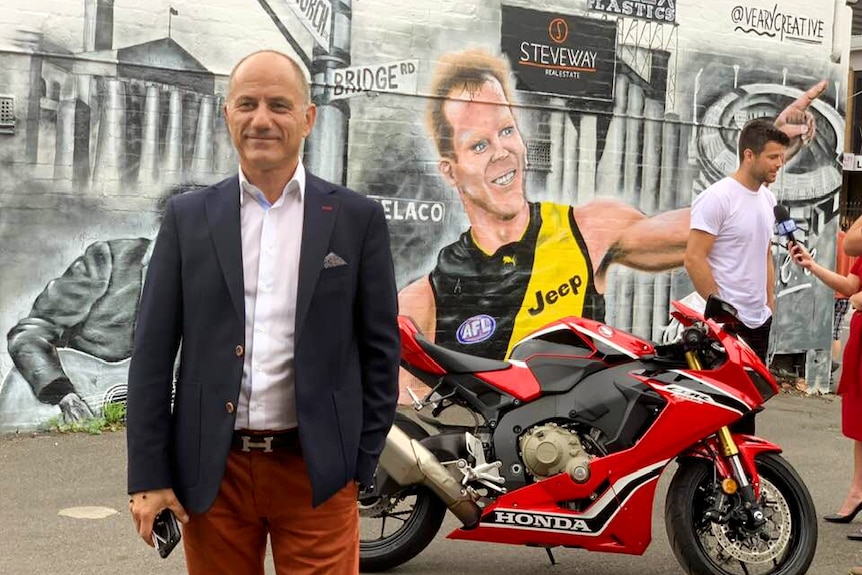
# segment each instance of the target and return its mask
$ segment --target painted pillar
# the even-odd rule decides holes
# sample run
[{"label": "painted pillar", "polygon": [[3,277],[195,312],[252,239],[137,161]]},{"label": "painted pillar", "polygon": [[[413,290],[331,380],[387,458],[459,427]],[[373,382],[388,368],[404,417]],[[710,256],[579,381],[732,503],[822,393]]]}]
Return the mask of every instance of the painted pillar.
[{"label": "painted pillar", "polygon": [[[679,156],[679,143],[677,117],[672,115],[665,115],[665,120],[661,127],[661,165],[658,186],[657,211],[661,213],[674,209],[676,205],[675,181],[676,175],[676,162]],[[669,322],[669,308],[671,277],[671,272],[666,272],[656,275],[654,286],[653,313],[652,323],[653,329],[653,340],[658,341],[664,328]]]},{"label": "painted pillar", "polygon": [[205,95],[201,97],[191,168],[193,179],[197,182],[203,182],[212,174],[213,166],[213,126],[214,96]]},{"label": "painted pillar", "polygon": [[102,78],[105,94],[99,124],[99,132],[93,177],[93,181],[102,184],[102,191],[116,191],[122,175],[125,161],[124,155],[125,133],[125,86],[122,81],[117,79]]},{"label": "painted pillar", "polygon": [[596,194],[597,148],[597,116],[585,114],[580,117],[578,144],[578,151],[577,204],[585,203],[595,198]]},{"label": "painted pillar", "polygon": [[318,107],[315,127],[305,144],[303,159],[307,169],[314,174],[332,182],[346,184],[347,140],[350,110],[346,99],[330,100],[331,88],[326,88],[328,71],[350,65],[351,0],[332,0],[333,15],[330,52],[315,45],[313,52],[312,68],[310,72],[312,79],[312,99]]},{"label": "painted pillar", "polygon": [[74,155],[74,136],[76,99],[66,99],[59,102],[57,114],[57,132],[53,176],[54,180],[71,180]]},{"label": "painted pillar", "polygon": [[159,148],[160,106],[160,88],[154,84],[147,85],[144,105],[140,165],[138,179],[142,185],[147,185],[157,183],[160,175]]},{"label": "painted pillar", "polygon": [[163,179],[171,184],[180,180],[183,167],[183,144],[182,140],[183,126],[183,94],[179,89],[171,88],[170,92],[166,134],[165,135],[163,165]]}]

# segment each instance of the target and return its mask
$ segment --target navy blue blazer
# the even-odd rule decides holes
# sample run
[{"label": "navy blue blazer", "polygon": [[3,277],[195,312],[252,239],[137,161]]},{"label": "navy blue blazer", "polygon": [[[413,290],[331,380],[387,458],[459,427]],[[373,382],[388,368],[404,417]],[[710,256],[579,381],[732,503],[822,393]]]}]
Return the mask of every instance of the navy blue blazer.
[{"label": "navy blue blazer", "polygon": [[[140,303],[128,384],[127,439],[129,493],[171,487],[189,512],[198,513],[209,509],[218,493],[230,447],[243,366],[245,324],[238,177],[234,176],[210,187],[171,198],[151,258]],[[313,505],[319,505],[352,480],[369,485],[393,418],[397,400],[400,345],[397,324],[397,298],[387,225],[381,205],[358,194],[308,174],[304,199],[304,219],[299,269],[295,340],[295,386],[300,440],[313,490]],[[179,348],[180,359],[173,410],[170,402],[175,357]],[[324,257],[335,253],[348,264],[324,269]]]}]

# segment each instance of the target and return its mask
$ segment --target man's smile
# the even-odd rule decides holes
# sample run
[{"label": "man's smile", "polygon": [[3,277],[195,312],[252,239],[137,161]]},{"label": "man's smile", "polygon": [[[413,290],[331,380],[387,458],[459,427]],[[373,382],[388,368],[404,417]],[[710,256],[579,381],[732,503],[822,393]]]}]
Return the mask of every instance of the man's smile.
[{"label": "man's smile", "polygon": [[513,169],[490,181],[494,184],[502,186],[509,186],[515,179],[516,171],[517,170]]}]

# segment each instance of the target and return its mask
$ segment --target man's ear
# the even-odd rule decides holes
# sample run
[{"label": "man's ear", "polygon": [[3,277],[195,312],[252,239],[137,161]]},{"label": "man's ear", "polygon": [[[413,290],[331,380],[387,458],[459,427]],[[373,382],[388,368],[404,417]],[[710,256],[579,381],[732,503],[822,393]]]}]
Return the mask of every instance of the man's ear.
[{"label": "man's ear", "polygon": [[317,109],[315,103],[309,103],[306,110],[305,115],[306,126],[304,130],[303,137],[307,137],[310,133],[314,125],[316,118],[316,113]]},{"label": "man's ear", "polygon": [[446,182],[452,187],[456,187],[456,182],[454,177],[453,172],[452,160],[448,158],[442,158],[438,163],[438,169]]}]

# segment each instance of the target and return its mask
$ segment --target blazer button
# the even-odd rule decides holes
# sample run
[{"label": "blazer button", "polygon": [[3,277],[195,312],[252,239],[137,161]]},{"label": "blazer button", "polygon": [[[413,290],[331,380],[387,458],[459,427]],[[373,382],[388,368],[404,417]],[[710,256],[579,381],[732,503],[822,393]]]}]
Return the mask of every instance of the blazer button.
[{"label": "blazer button", "polygon": [[229,401],[224,405],[228,414],[233,414],[235,411],[235,405],[233,402]]},{"label": "blazer button", "polygon": [[242,345],[237,345],[235,349],[235,355],[238,357],[242,357],[244,354],[244,349]]}]

